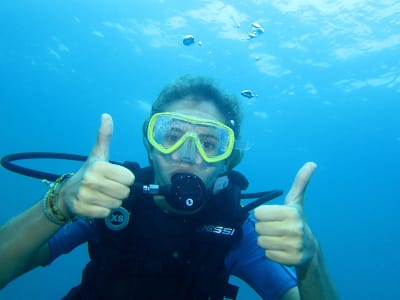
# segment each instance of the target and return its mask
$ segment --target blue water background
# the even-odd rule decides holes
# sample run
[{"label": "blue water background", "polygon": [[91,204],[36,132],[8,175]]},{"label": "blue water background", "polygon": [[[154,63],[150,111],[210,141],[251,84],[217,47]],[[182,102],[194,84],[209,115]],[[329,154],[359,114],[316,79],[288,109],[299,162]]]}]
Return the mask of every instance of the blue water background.
[{"label": "blue water background", "polygon": [[[49,151],[88,154],[95,140],[101,112],[109,112],[113,117],[115,125],[110,158],[117,161],[132,160],[146,164],[146,157],[141,140],[141,126],[151,104],[164,84],[183,74],[207,75],[215,78],[223,88],[239,97],[244,111],[243,138],[247,151],[238,169],[247,175],[251,182],[250,192],[280,187],[287,191],[298,169],[307,161],[315,161],[319,166],[308,189],[304,208],[310,224],[322,246],[327,265],[342,299],[394,299],[398,289],[400,260],[398,254],[400,225],[398,195],[400,160],[400,6],[397,0],[375,1],[362,0],[336,1],[153,1],[17,1],[3,0],[0,4],[0,155],[29,151]],[[80,272],[87,260],[85,245],[47,267],[35,270],[13,282],[0,292],[0,299],[58,299],[80,280]],[[36,203],[46,191],[42,182],[0,169],[1,204],[0,224]],[[33,161],[25,165],[59,173],[78,170],[80,164],[49,161]],[[261,24],[266,31],[253,39],[247,39],[253,21]],[[260,299],[243,285],[239,299]],[[196,44],[183,46],[182,39],[185,34],[194,34]],[[258,96],[252,99],[242,98],[239,92],[249,88]]]}]

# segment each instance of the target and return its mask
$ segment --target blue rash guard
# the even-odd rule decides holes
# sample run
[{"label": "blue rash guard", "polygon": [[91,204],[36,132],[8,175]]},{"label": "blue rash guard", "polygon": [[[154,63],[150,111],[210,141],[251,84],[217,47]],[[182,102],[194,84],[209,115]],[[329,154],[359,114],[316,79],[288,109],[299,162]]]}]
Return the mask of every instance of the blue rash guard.
[{"label": "blue rash guard", "polygon": [[[229,274],[239,277],[255,290],[262,298],[270,300],[279,299],[291,288],[297,285],[297,281],[295,273],[287,267],[272,261],[265,257],[264,252],[257,244],[257,236],[254,226],[256,221],[252,218],[248,218],[243,225],[243,237],[239,244],[232,249],[228,254],[225,260],[225,264]],[[51,256],[48,265],[58,257],[69,252],[81,244],[91,240],[95,234],[94,227],[83,220],[78,221],[64,226],[48,241]]]}]

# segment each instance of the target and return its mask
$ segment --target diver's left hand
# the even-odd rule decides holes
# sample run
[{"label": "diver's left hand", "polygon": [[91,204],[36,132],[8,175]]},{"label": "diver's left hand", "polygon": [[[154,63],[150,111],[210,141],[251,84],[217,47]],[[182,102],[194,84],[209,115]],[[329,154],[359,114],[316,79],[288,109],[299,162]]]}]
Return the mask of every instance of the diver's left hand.
[{"label": "diver's left hand", "polygon": [[254,215],[257,221],[255,229],[258,234],[258,245],[265,250],[265,255],[271,259],[281,264],[294,266],[298,266],[306,264],[310,261],[316,252],[318,247],[317,242],[310,229],[305,219],[304,212],[304,196],[307,185],[317,165],[312,162],[308,162],[299,170],[290,190],[285,199],[284,205],[264,205],[255,209]]}]

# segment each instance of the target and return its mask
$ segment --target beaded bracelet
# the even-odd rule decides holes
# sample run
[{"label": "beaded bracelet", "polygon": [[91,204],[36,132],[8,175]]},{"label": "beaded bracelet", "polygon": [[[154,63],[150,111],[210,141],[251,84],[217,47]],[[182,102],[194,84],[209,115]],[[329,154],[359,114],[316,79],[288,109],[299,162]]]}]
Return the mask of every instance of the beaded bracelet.
[{"label": "beaded bracelet", "polygon": [[52,222],[58,225],[63,225],[67,223],[75,221],[77,219],[76,217],[72,218],[70,217],[64,216],[57,206],[58,201],[58,197],[59,191],[63,183],[68,179],[73,176],[73,173],[67,173],[58,178],[55,182],[51,182],[47,180],[43,180],[49,187],[49,189],[42,201],[42,210],[45,216]]}]

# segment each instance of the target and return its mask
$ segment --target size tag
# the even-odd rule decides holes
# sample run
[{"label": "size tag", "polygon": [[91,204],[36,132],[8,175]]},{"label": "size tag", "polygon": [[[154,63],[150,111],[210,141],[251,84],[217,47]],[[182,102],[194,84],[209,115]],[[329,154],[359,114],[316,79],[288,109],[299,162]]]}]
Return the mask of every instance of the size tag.
[{"label": "size tag", "polygon": [[105,223],[108,228],[112,230],[121,230],[125,228],[128,225],[130,217],[130,213],[124,207],[120,207],[116,209],[113,209],[110,214],[110,215],[105,218]]}]

